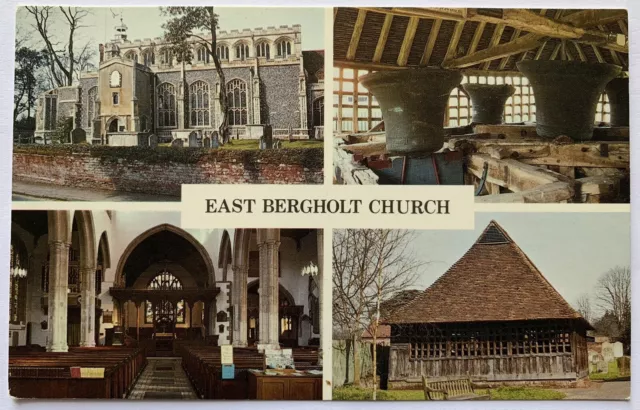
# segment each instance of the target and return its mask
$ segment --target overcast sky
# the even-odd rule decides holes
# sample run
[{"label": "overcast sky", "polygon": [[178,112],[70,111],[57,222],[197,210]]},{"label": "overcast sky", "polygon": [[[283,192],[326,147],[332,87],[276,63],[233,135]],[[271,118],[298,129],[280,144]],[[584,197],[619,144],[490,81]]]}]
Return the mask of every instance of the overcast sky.
[{"label": "overcast sky", "polygon": [[475,230],[450,231],[417,231],[418,238],[413,245],[413,251],[424,261],[429,262],[420,275],[416,288],[425,289],[450,268],[473,244],[492,219],[497,221],[528,256],[542,273],[567,301],[573,305],[582,293],[592,293],[599,277],[608,270],[616,266],[630,266],[630,218],[628,213],[484,213],[478,212],[475,216],[476,221]]},{"label": "overcast sky", "polygon": [[[216,7],[216,12],[220,17],[220,29],[228,31],[234,29],[241,30],[245,28],[252,29],[262,27],[300,24],[302,29],[302,46],[304,50],[324,49],[324,9],[320,8],[248,7]],[[120,14],[128,28],[128,36],[129,40],[159,37],[163,35],[162,23],[168,18],[162,16],[158,7],[94,7],[89,9],[91,14],[84,20],[85,27],[80,30],[79,39],[82,44],[86,40],[92,40],[95,44],[96,50],[99,43],[103,43],[113,38],[115,32],[114,27],[120,24]],[[18,33],[27,33],[31,32],[32,18],[23,8],[18,8],[16,22]],[[64,27],[63,20],[58,19],[53,23],[57,33],[62,35]],[[35,40],[39,36],[35,33],[31,37]],[[59,12],[55,16],[62,16]]]}]

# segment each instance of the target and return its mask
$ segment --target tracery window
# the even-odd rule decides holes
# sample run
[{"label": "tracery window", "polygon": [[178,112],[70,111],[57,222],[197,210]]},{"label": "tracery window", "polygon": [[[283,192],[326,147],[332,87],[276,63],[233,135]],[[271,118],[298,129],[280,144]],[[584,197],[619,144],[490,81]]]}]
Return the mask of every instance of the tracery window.
[{"label": "tracery window", "polygon": [[161,50],[160,55],[160,63],[163,64],[171,65],[173,62],[173,55],[172,51],[168,48],[165,48]]},{"label": "tracery window", "polygon": [[288,40],[281,40],[276,43],[277,55],[281,57],[286,57],[291,55],[291,48],[292,50],[291,42]]},{"label": "tracery window", "polygon": [[312,104],[313,126],[324,126],[324,97],[320,97],[315,99]]},{"label": "tracery window", "polygon": [[209,85],[203,81],[197,81],[190,85],[189,91],[190,99],[189,109],[190,117],[190,125],[194,127],[210,126],[209,90]]},{"label": "tracery window", "polygon": [[129,51],[125,54],[125,58],[129,60],[135,61],[137,64],[138,60],[138,56],[136,52],[132,50],[130,51]]},{"label": "tracery window", "polygon": [[229,60],[229,47],[224,45],[221,45],[217,47],[216,52],[217,55],[220,60]]},{"label": "tracery window", "polygon": [[227,83],[227,98],[229,107],[228,116],[228,122],[230,126],[245,125],[247,124],[247,100],[246,96],[247,90],[246,84],[244,81],[237,79],[233,79]]},{"label": "tracery window", "polygon": [[95,118],[97,109],[96,105],[97,91],[97,87],[93,87],[88,90],[87,97],[87,126],[90,127],[93,125],[93,121]]},{"label": "tracery window", "polygon": [[57,94],[52,93],[45,95],[45,99],[44,114],[45,112],[44,129],[47,130],[56,130],[57,114],[57,104],[58,98]]},{"label": "tracery window", "polygon": [[196,52],[196,59],[198,62],[202,62],[209,63],[210,59],[209,53],[207,51],[206,47],[202,47],[198,48]]},{"label": "tracery window", "polygon": [[146,50],[143,54],[143,57],[144,65],[149,66],[155,64],[155,54],[154,52],[150,50]]},{"label": "tracery window", "polygon": [[245,44],[237,44],[235,48],[236,53],[235,58],[241,60],[245,60],[243,59],[249,58],[249,46]]},{"label": "tracery window", "polygon": [[175,87],[169,83],[163,83],[158,86],[158,98],[157,102],[158,122],[159,127],[176,127],[176,100]]},{"label": "tracery window", "polygon": [[259,43],[256,47],[256,56],[259,57],[263,57],[267,59],[270,59],[270,45],[266,42],[261,42],[263,43]]},{"label": "tracery window", "polygon": [[[146,300],[145,313],[145,323],[153,323],[154,318],[162,317],[172,319],[176,323],[185,323],[185,307],[184,300],[180,300],[174,308],[172,303],[166,300],[164,300],[154,305],[150,302]],[[177,290],[184,289],[179,279],[167,270],[163,270],[152,279],[147,288],[150,290]]]}]

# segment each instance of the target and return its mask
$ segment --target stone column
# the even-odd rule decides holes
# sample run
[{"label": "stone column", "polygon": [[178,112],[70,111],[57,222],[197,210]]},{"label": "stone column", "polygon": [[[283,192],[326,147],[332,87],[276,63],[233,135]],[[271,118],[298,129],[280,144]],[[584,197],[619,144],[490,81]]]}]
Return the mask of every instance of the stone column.
[{"label": "stone column", "polygon": [[280,229],[258,229],[259,269],[260,290],[259,301],[259,337],[258,350],[279,348],[279,283],[278,272],[279,260],[278,251],[280,243]]},{"label": "stone column", "polygon": [[234,277],[232,293],[233,303],[233,346],[246,347],[248,343],[247,342],[248,323],[247,322],[247,292],[248,270],[248,266],[236,266],[234,269]]},{"label": "stone column", "polygon": [[88,266],[90,267],[82,267],[79,272],[80,276],[81,311],[81,326],[80,345],[84,347],[95,347],[95,267]]},{"label": "stone column", "polygon": [[317,229],[317,247],[318,269],[318,274],[316,283],[318,287],[319,315],[320,335],[319,339],[318,360],[318,364],[322,366],[323,352],[323,278],[324,274],[323,269],[323,242],[324,240],[323,229]]},{"label": "stone column", "polygon": [[50,260],[49,265],[48,319],[48,330],[47,351],[54,352],[68,352],[67,337],[68,274],[69,253],[70,243],[65,241],[55,240],[49,243]]}]

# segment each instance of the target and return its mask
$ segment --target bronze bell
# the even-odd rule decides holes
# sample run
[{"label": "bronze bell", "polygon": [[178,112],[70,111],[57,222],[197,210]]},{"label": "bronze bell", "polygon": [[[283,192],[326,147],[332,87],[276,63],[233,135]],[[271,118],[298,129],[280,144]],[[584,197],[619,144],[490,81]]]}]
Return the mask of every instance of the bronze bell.
[{"label": "bronze bell", "polygon": [[629,126],[629,78],[615,78],[606,85],[605,90],[609,99],[611,117],[610,122],[610,126]]},{"label": "bronze bell", "polygon": [[471,99],[472,105],[472,123],[477,124],[501,124],[503,121],[503,116],[504,106],[507,100],[516,91],[514,86],[507,84],[500,85],[478,84],[467,83],[462,86]]},{"label": "bronze bell", "polygon": [[361,76],[359,80],[377,99],[381,108],[386,130],[386,147],[389,154],[431,153],[441,149],[444,142],[444,134],[443,130],[444,116],[451,91],[461,82],[463,76],[459,71],[436,68],[421,68],[393,71],[384,71]]},{"label": "bronze bell", "polygon": [[605,85],[620,73],[621,67],[610,64],[594,64],[577,61],[549,61],[527,60],[516,63],[519,70],[527,77],[533,88],[536,101],[536,131],[539,136],[553,138],[563,135],[568,136],[576,141],[583,141],[592,139],[597,102],[604,91]]}]

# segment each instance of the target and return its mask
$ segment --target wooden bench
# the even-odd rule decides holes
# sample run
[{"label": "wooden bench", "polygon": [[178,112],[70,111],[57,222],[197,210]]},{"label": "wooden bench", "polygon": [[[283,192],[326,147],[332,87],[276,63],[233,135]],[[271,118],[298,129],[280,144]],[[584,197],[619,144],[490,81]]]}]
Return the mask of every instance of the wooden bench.
[{"label": "wooden bench", "polygon": [[474,389],[474,385],[469,377],[456,377],[444,379],[432,380],[427,380],[423,375],[422,382],[424,392],[425,400],[488,400],[491,396],[477,394]]},{"label": "wooden bench", "polygon": [[[32,351],[25,352],[12,350],[9,355],[9,387],[12,396],[22,398],[122,398],[127,394],[146,364],[146,357],[143,349],[130,349],[119,347],[94,347],[90,348],[70,348],[68,353],[59,353]],[[96,378],[85,378],[78,374],[81,368],[95,368],[104,369],[103,375]]]}]

